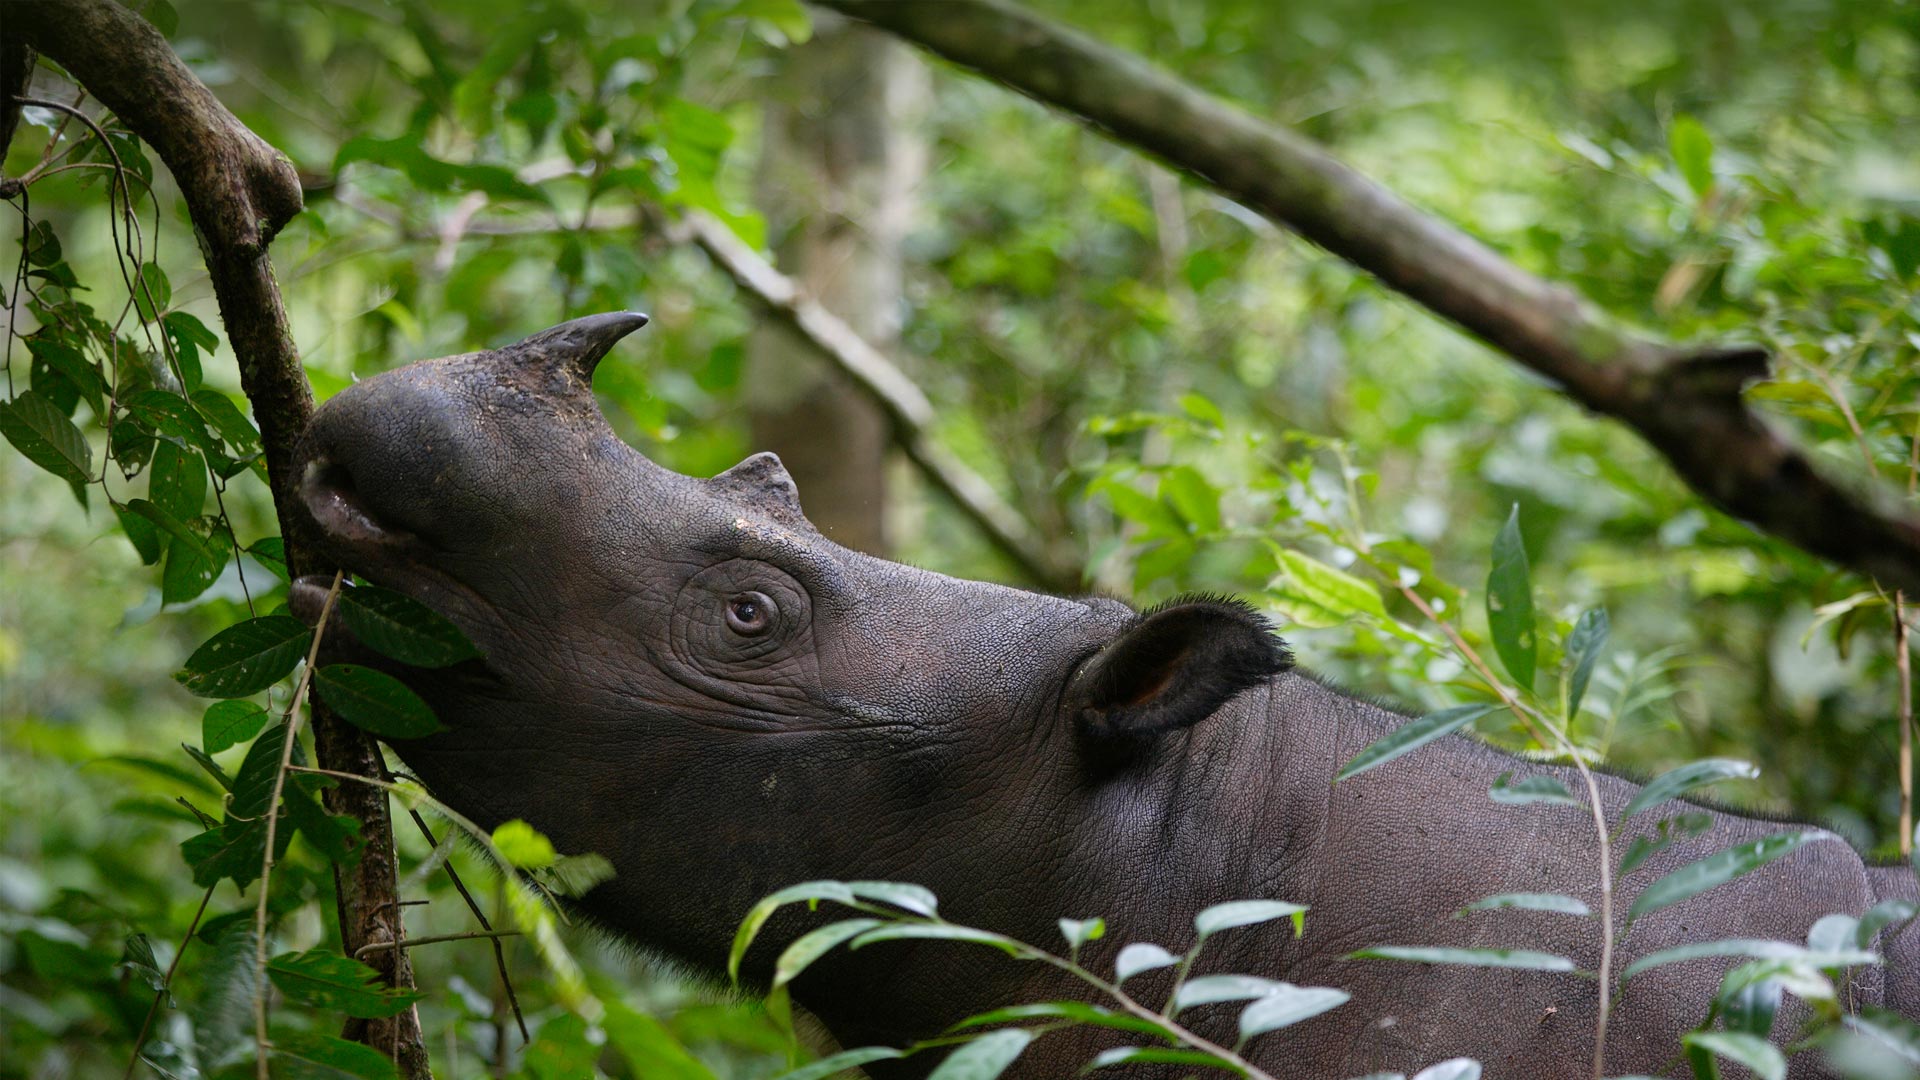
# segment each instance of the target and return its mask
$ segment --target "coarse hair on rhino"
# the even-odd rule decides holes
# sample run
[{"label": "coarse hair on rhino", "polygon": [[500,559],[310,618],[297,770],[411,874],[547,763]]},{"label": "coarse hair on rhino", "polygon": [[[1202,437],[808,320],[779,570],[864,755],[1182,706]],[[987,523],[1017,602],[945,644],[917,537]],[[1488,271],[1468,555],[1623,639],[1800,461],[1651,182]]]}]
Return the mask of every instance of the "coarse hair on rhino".
[{"label": "coarse hair on rhino", "polygon": [[[1392,965],[1345,958],[1381,943],[1474,947],[1526,945],[1599,966],[1594,923],[1544,911],[1452,918],[1466,904],[1495,892],[1568,892],[1596,906],[1595,835],[1585,806],[1495,807],[1486,796],[1496,777],[1572,776],[1456,736],[1334,786],[1339,766],[1405,720],[1299,673],[1267,623],[1242,603],[1197,596],[1139,612],[1114,599],[1054,597],[910,568],[839,547],[813,529],[778,458],[760,453],[707,480],[665,470],[623,443],[603,420],[590,389],[595,364],[645,317],[620,313],[577,319],[505,348],[412,364],[349,386],[317,413],[302,443],[303,503],[341,566],[430,604],[469,634],[485,658],[438,671],[390,666],[431,703],[449,730],[394,747],[438,797],[486,827],[524,818],[566,851],[604,854],[618,874],[577,900],[588,916],[629,941],[707,973],[722,972],[739,919],[764,894],[807,879],[897,879],[934,889],[948,918],[1044,943],[1058,916],[1103,915],[1129,939],[1182,945],[1196,911],[1220,900],[1267,896],[1312,905],[1310,931],[1297,941],[1284,924],[1223,936],[1201,967],[1347,988],[1351,1004],[1250,1043],[1250,1060],[1300,1076],[1336,1077],[1475,1056],[1495,1078],[1588,1075],[1598,993],[1592,977],[1510,970]],[[846,1045],[910,1042],[990,1007],[1075,994],[1057,973],[960,944],[916,941],[828,955],[795,982],[792,993]],[[1802,941],[1817,918],[1917,892],[1905,870],[1868,868],[1844,843],[1815,843],[1748,876],[1634,922],[1616,964],[1682,943],[1734,937]],[[1615,1004],[1608,1073],[1671,1074],[1681,1032],[1698,1022],[1731,960],[1708,958],[1659,967],[1626,983]],[[1920,1010],[1919,930],[1883,933],[1889,966],[1858,969],[1845,1003]],[[1623,896],[1686,862],[1789,826],[1711,811],[1711,827],[1652,856],[1621,883]],[[1056,1077],[1080,1068],[1103,1036],[1074,1031],[1035,1043],[1008,1076]],[[794,913],[748,952],[744,975],[764,986],[781,944],[813,916]],[[1636,785],[1602,775],[1599,794],[1611,819],[1634,797]],[[1232,1013],[1191,1012],[1198,1029],[1231,1040]],[[934,1062],[925,1055],[873,1069],[876,1076],[922,1076]],[[1821,1075],[1816,1055],[1798,1056],[1795,1076]],[[1128,985],[1155,1001],[1153,975]],[[309,584],[295,606],[316,609]]]}]

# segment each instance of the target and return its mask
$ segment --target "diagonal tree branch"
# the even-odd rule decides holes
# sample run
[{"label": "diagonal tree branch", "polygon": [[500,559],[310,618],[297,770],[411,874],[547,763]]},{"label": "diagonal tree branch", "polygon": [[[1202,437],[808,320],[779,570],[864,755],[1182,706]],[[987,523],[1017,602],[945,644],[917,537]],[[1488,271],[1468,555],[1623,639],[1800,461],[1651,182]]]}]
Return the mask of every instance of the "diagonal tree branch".
[{"label": "diagonal tree branch", "polygon": [[1021,513],[1002,499],[986,480],[964,464],[933,437],[934,408],[922,390],[883,354],[843,320],[806,295],[794,280],[785,276],[720,223],[700,211],[693,211],[667,231],[673,240],[697,244],[763,310],[792,329],[823,358],[850,378],[885,411],[894,426],[896,442],[930,481],[953,500],[989,539],[1041,586],[1068,591],[1080,583],[1078,568],[1047,545]]},{"label": "diagonal tree branch", "polygon": [[[334,573],[316,562],[308,519],[295,512],[294,446],[313,410],[312,394],[300,362],[267,249],[276,231],[303,208],[299,181],[292,164],[243,124],[186,68],[161,34],[140,16],[110,0],[0,0],[0,59],[14,64],[24,48],[54,60],[153,149],[168,167],[187,203],[246,393],[259,425],[273,500],[292,569],[297,574]],[[364,848],[356,868],[335,874],[343,948],[350,955],[370,943],[399,941],[402,934],[393,837],[385,794],[364,785],[341,785],[327,793],[329,808],[357,819]],[[316,704],[313,713],[316,757],[332,770],[377,777],[383,760],[373,739]],[[403,1077],[430,1075],[417,1013],[410,1009],[391,1019],[352,1022],[347,1034],[396,1058]],[[392,948],[374,963],[394,986],[413,986],[405,950]]]},{"label": "diagonal tree branch", "polygon": [[1524,271],[1462,231],[1416,208],[1306,139],[1189,85],[1139,58],[1003,0],[814,0],[822,6],[856,16],[1092,124],[1291,228],[1552,381],[1569,397],[1640,432],[1697,492],[1735,516],[1806,550],[1876,577],[1887,587],[1920,590],[1920,519],[1885,489],[1865,484],[1853,491],[1816,471],[1804,453],[1773,430],[1740,396],[1742,386],[1767,374],[1767,356],[1756,347],[1678,346],[1629,330],[1569,290]]}]

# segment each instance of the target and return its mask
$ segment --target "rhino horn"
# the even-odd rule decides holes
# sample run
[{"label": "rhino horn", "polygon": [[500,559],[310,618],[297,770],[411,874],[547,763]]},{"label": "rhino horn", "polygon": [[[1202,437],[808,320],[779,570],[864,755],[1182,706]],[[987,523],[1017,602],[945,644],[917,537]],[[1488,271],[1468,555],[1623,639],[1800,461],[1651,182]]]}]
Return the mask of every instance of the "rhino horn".
[{"label": "rhino horn", "polygon": [[611,312],[577,318],[542,331],[496,351],[499,356],[516,367],[541,368],[572,375],[584,387],[590,387],[594,370],[600,361],[618,341],[648,324],[649,316],[636,312]]}]

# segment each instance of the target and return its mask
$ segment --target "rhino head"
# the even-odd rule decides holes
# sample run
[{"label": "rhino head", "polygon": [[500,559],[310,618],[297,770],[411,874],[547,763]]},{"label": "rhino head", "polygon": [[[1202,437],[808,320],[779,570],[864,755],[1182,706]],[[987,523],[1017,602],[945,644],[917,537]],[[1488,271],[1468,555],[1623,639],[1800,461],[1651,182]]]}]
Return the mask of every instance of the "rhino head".
[{"label": "rhino head", "polygon": [[[523,817],[567,851],[605,854],[618,875],[583,898],[587,913],[626,937],[709,971],[722,968],[736,923],[758,897],[796,881],[825,877],[911,880],[934,888],[959,915],[992,925],[1051,927],[1058,857],[1088,844],[1104,775],[1123,770],[1142,745],[1182,731],[1289,664],[1282,642],[1244,605],[1201,597],[1140,614],[1114,599],[1062,598],[953,578],[856,553],[827,540],[806,521],[795,486],[774,454],[759,453],[711,479],[683,476],[653,463],[613,434],[590,392],[595,364],[646,316],[618,312],[574,320],[505,348],[416,363],[351,385],[318,411],[301,444],[302,503],[325,536],[328,556],[374,583],[413,595],[458,623],[485,657],[447,670],[394,669],[432,704],[448,730],[395,748],[436,795],[485,826]],[[755,949],[749,968],[763,977],[775,949]]]}]

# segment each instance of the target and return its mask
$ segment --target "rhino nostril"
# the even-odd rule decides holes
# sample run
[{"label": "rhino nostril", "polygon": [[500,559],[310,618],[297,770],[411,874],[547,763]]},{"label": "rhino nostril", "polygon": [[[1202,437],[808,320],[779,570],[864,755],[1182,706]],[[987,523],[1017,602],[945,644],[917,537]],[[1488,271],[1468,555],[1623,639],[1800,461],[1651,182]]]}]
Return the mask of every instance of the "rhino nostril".
[{"label": "rhino nostril", "polygon": [[308,511],[325,531],[341,539],[368,542],[388,542],[397,531],[386,526],[368,508],[349,469],[323,456],[309,461],[302,476],[301,495]]}]

